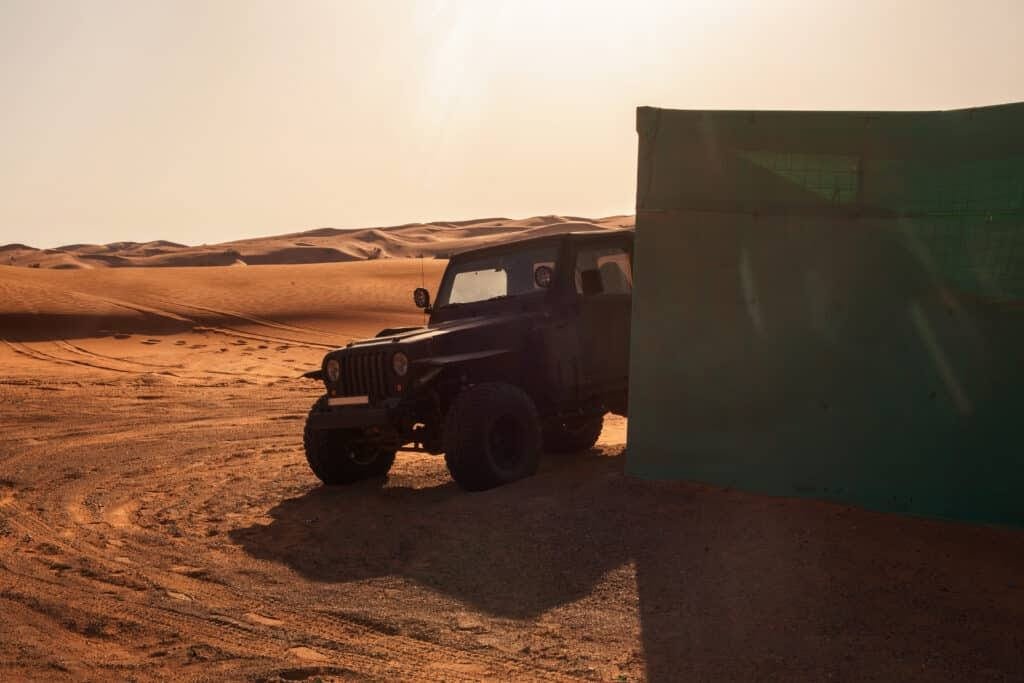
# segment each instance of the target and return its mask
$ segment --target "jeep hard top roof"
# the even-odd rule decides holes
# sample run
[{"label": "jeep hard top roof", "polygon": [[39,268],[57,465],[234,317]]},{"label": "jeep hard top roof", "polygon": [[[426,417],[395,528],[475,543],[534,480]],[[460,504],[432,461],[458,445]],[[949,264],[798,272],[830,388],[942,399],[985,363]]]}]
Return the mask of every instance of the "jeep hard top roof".
[{"label": "jeep hard top roof", "polygon": [[496,244],[490,244],[454,252],[450,254],[449,259],[469,256],[484,255],[493,252],[515,249],[525,246],[541,245],[553,242],[559,242],[566,239],[589,239],[603,236],[610,237],[626,234],[631,235],[635,232],[633,228],[612,228],[601,230],[585,230],[564,232],[501,242]]}]

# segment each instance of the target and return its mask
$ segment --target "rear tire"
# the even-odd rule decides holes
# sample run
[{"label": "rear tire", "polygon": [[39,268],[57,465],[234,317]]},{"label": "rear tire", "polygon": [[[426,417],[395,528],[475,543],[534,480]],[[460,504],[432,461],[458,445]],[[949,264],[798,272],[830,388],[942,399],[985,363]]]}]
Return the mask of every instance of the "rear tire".
[{"label": "rear tire", "polygon": [[457,396],[446,416],[444,434],[446,464],[452,477],[462,488],[472,491],[484,490],[530,476],[536,472],[542,448],[542,438],[539,418],[532,400],[518,387],[501,383],[486,383],[470,387]]},{"label": "rear tire", "polygon": [[[333,430],[311,429],[307,418],[303,439],[306,457],[311,470],[327,486],[350,484],[361,480],[385,476],[393,465],[396,451],[359,442],[357,430]],[[327,396],[319,398],[310,411],[310,415],[329,411]]]},{"label": "rear tire", "polygon": [[596,444],[603,428],[603,415],[595,417],[580,418],[550,423],[544,430],[544,448],[547,453],[571,453],[589,450]]}]

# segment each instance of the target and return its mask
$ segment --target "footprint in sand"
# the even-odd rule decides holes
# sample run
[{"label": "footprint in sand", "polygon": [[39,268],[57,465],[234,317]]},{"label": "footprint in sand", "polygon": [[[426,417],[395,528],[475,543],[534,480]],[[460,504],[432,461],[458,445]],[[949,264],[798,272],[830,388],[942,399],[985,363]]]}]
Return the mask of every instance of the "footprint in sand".
[{"label": "footprint in sand", "polygon": [[258,349],[267,349],[268,347],[269,346],[265,345],[262,344],[257,346]]},{"label": "footprint in sand", "polygon": [[203,348],[206,348],[207,344],[194,344],[189,347],[190,350],[195,350]]},{"label": "footprint in sand", "polygon": [[176,565],[169,568],[172,572],[193,578],[201,579],[208,577],[208,571],[202,568],[188,565]]},{"label": "footprint in sand", "polygon": [[155,339],[147,339],[141,342],[142,344],[151,345],[157,344],[161,343],[161,340]]},{"label": "footprint in sand", "polygon": [[187,344],[187,342],[183,340],[179,340],[175,342],[176,347],[177,346],[183,346]]},{"label": "footprint in sand", "polygon": [[247,341],[243,339],[236,339],[233,343],[233,344],[241,346],[242,345],[247,345]]},{"label": "footprint in sand", "polygon": [[282,620],[266,616],[262,614],[254,612],[250,612],[245,615],[246,619],[252,622],[268,626],[278,626],[284,623]]},{"label": "footprint in sand", "polygon": [[226,352],[229,350],[225,347],[221,347],[218,352],[224,353],[222,352]]},{"label": "footprint in sand", "polygon": [[130,334],[123,333],[119,333],[114,335],[114,338],[117,339],[122,340],[131,338]]},{"label": "footprint in sand", "polygon": [[275,348],[276,351],[281,352],[288,350],[291,347],[287,345],[283,345]]},{"label": "footprint in sand", "polygon": [[[322,653],[309,647],[301,646],[297,646],[288,649],[286,653],[300,660],[308,662],[322,662],[329,661],[328,657]],[[288,678],[288,674],[293,672],[282,672],[282,678]]]}]

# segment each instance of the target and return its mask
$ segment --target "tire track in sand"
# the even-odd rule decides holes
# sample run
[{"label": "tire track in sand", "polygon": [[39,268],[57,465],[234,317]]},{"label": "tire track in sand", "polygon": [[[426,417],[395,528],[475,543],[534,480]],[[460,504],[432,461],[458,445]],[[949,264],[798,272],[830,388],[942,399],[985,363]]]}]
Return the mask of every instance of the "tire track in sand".
[{"label": "tire track in sand", "polygon": [[[264,509],[265,498],[238,487],[240,467],[251,468],[230,454],[231,449],[258,452],[267,442],[291,438],[292,424],[262,420],[258,429],[239,432],[237,409],[196,420],[196,414],[173,409],[160,413],[161,428],[180,435],[175,441],[146,441],[141,462],[129,445],[148,435],[132,416],[114,412],[103,425],[68,413],[61,433],[46,441],[46,458],[75,465],[80,474],[56,487],[25,487],[21,495],[4,496],[4,513],[17,546],[2,556],[4,570],[0,579],[0,603],[31,612],[64,636],[63,657],[74,657],[86,677],[113,675],[165,677],[169,670],[190,677],[182,667],[192,664],[231,666],[229,677],[347,673],[382,680],[476,680],[492,677],[566,681],[572,678],[488,648],[469,649],[369,625],[361,619],[312,609],[271,589],[254,592],[250,581],[237,583],[237,551],[217,541],[204,541],[205,519],[224,510]],[[1,462],[13,471],[43,458],[39,445],[19,450]],[[203,445],[182,463],[178,440]],[[278,409],[289,410],[290,401],[282,400]],[[236,432],[246,437],[233,442]]]}]

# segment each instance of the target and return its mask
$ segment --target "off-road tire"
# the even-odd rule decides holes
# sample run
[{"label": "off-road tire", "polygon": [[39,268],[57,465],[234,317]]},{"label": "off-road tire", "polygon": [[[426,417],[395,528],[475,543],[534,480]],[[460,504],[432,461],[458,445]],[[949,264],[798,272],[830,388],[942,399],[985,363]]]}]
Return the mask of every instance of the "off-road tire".
[{"label": "off-road tire", "polygon": [[559,421],[546,425],[543,434],[545,451],[551,453],[573,453],[591,449],[596,443],[603,428],[603,415],[594,417],[578,418],[573,420]]},{"label": "off-road tire", "polygon": [[[357,454],[352,445],[352,432],[348,430],[333,430],[311,429],[307,418],[303,439],[306,458],[311,470],[327,486],[350,484],[361,480],[386,476],[395,459],[395,450],[379,449],[372,455],[363,450]],[[309,412],[310,416],[328,411],[327,397],[323,396],[313,405]]]},{"label": "off-road tire", "polygon": [[447,413],[444,428],[445,461],[451,476],[462,488],[472,491],[484,490],[530,476],[536,472],[542,449],[542,437],[539,417],[533,402],[522,390],[512,385],[500,383],[485,383],[469,387],[457,396]]}]

